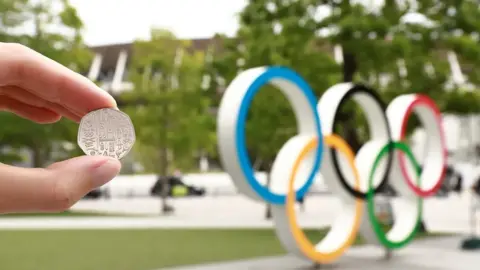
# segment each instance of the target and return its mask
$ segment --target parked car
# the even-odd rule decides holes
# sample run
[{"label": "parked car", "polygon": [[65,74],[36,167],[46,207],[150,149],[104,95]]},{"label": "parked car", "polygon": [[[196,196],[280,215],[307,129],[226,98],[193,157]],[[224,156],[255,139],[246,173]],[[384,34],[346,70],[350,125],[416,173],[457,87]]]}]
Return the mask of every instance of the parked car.
[{"label": "parked car", "polygon": [[83,198],[86,199],[97,199],[105,196],[104,192],[99,188],[97,189],[95,189],[86,194]]},{"label": "parked car", "polygon": [[196,196],[201,196],[205,195],[205,188],[197,187],[185,184],[179,177],[171,176],[167,176],[166,181],[164,177],[160,176],[154,185],[151,190],[151,196],[161,196],[163,191],[164,185],[167,180],[168,185],[168,189],[167,193],[169,197],[173,197]]}]

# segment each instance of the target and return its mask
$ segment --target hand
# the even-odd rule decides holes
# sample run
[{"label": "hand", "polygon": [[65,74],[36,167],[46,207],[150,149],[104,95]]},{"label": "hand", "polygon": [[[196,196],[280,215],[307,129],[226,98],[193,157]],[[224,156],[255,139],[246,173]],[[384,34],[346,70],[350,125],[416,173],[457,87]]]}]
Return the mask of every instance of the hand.
[{"label": "hand", "polygon": [[[66,117],[77,122],[87,113],[93,110],[109,107],[116,107],[116,102],[111,96],[86,78],[22,45],[7,43],[0,43],[0,110],[8,111],[38,123],[54,123],[62,117]],[[0,213],[21,212],[50,212],[63,211],[69,208],[91,190],[103,185],[112,179],[119,173],[121,165],[119,161],[112,158],[100,156],[84,156],[53,164],[46,169],[40,168],[21,168],[0,164]]]}]

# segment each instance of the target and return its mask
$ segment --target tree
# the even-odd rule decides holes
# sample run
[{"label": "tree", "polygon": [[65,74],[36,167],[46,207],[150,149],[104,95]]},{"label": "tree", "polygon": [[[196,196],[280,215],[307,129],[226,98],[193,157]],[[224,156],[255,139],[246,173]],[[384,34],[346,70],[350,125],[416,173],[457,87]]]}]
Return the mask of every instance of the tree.
[{"label": "tree", "polygon": [[[296,1],[263,0],[250,1],[240,15],[240,27],[236,39],[227,41],[226,52],[217,58],[218,71],[229,81],[235,76],[238,70],[236,63],[240,59],[244,64],[240,68],[247,68],[266,65],[285,65],[292,68],[305,78],[319,97],[325,89],[338,82],[363,82],[378,90],[386,102],[400,94],[421,92],[430,96],[440,103],[444,102],[446,83],[449,77],[449,68],[447,59],[441,52],[446,48],[441,41],[442,29],[436,24],[410,22],[407,18],[410,13],[423,13],[427,9],[432,9],[437,4],[432,1],[422,1],[421,5],[414,6],[405,1],[400,5],[398,1],[388,0],[381,6],[368,6],[357,1],[324,1],[310,0]],[[293,119],[288,112],[288,104],[277,94],[262,90],[251,106],[247,128],[247,143],[253,160],[257,159],[266,160],[270,165],[281,144],[295,132]],[[339,114],[339,121],[335,128],[335,132],[343,136],[356,152],[368,137],[368,129],[360,109],[353,104],[348,104]],[[338,66],[333,60],[332,53],[334,45],[340,45],[342,60]],[[418,121],[412,121],[411,131],[417,126]],[[269,171],[269,166],[261,166],[263,170]],[[267,99],[269,106],[265,106]]]},{"label": "tree", "polygon": [[[454,82],[442,105],[442,111],[459,116],[462,123],[465,119],[469,122],[468,127],[462,125],[461,132],[468,136],[468,148],[473,149],[478,146],[478,141],[475,140],[471,131],[471,125],[470,116],[479,114],[480,110],[478,105],[480,101],[480,96],[477,91],[480,83],[480,49],[478,46],[478,42],[480,35],[480,25],[477,20],[480,13],[477,1],[467,0],[460,1],[448,1],[439,6],[441,10],[435,11],[427,8],[425,12],[431,18],[436,21],[443,33],[441,37],[446,50],[454,52],[458,59],[461,71],[463,76],[458,76],[458,81]],[[470,162],[478,162],[478,155],[474,154]]]},{"label": "tree", "polygon": [[[210,101],[200,87],[204,68],[204,56],[202,52],[192,51],[189,42],[179,41],[172,33],[163,30],[153,29],[151,40],[145,41],[135,41],[133,51],[133,61],[130,65],[131,80],[134,84],[135,90],[124,94],[123,99],[135,105],[126,108],[137,127],[137,145],[135,149],[141,162],[149,169],[162,176],[167,176],[174,165],[187,169],[192,167],[195,151],[203,150],[212,151],[213,147],[212,131],[213,117],[209,112]],[[163,211],[166,210],[166,193],[167,188],[163,188]]]},{"label": "tree", "polygon": [[12,29],[20,26],[25,23],[26,19],[23,13],[23,11],[26,7],[28,0],[5,0],[0,2],[0,39],[4,42],[10,42],[14,41],[12,34]]},{"label": "tree", "polygon": [[[10,35],[8,40],[19,42],[78,72],[86,70],[91,60],[91,56],[82,39],[83,24],[76,11],[66,0],[56,1],[11,1],[7,1],[7,13],[12,12],[13,19],[4,18],[3,26],[5,27],[2,32]],[[18,129],[11,129],[11,125],[3,125],[2,134],[1,144],[13,145],[19,148],[28,148],[32,153],[32,167],[43,167],[46,163],[69,157],[81,153],[76,143],[76,133],[77,125],[71,121],[63,119],[52,125],[42,126],[10,114],[4,114],[2,123],[15,122]],[[7,27],[14,27],[28,22],[33,24],[33,33],[25,33],[15,34]],[[65,35],[51,30],[52,25],[58,25],[70,34]],[[60,6],[58,13],[54,7]]]},{"label": "tree", "polygon": [[[9,1],[2,1],[0,4],[0,40],[6,42],[10,42],[14,41],[11,32],[12,28],[20,26],[26,21],[22,14],[22,10],[27,1],[19,1],[11,0]],[[16,138],[13,134],[9,133],[0,132],[0,162],[5,163],[9,163],[18,162],[22,160],[21,156],[13,151],[18,145],[10,145],[10,141],[15,141]],[[0,113],[0,120],[3,124],[2,127],[10,127],[15,128],[19,126],[13,124],[15,119],[11,118],[7,113]]]},{"label": "tree", "polygon": [[[259,66],[278,65],[285,66],[293,69],[306,79],[318,96],[332,84],[339,80],[338,74],[339,68],[332,57],[323,52],[314,35],[314,26],[310,21],[301,19],[308,13],[307,8],[302,1],[289,2],[288,5],[280,1],[259,0],[250,2],[240,14],[240,27],[235,40],[225,40],[225,51],[216,55],[215,62],[216,70],[227,82],[231,81],[240,70]],[[269,173],[277,152],[286,141],[296,133],[296,127],[295,118],[287,99],[273,87],[267,85],[262,88],[254,99],[249,110],[246,128],[247,145],[252,163],[255,169],[265,171],[267,175],[267,184],[269,184]],[[269,206],[265,216],[270,217]]]},{"label": "tree", "polygon": [[421,5],[420,10],[430,19],[436,22],[441,33],[440,38],[445,49],[454,51],[457,55],[461,66],[469,82],[476,86],[480,85],[480,72],[478,68],[480,65],[480,48],[478,48],[478,41],[480,38],[480,24],[477,19],[480,14],[478,7],[478,1],[472,0],[449,1],[431,0],[426,2],[431,5]]},{"label": "tree", "polygon": [[[477,45],[480,31],[480,25],[477,20],[480,13],[477,1],[470,0],[452,1],[429,0],[429,1],[418,1],[418,12],[426,16],[429,20],[433,22],[437,37],[435,42],[444,53],[450,51],[455,53],[466,76],[466,80],[460,81],[451,81],[442,88],[437,90],[442,97],[435,96],[440,106],[442,112],[458,115],[463,118],[468,117],[473,113],[478,114],[479,110],[477,103],[480,102],[480,96],[475,91],[480,82],[479,70],[480,60],[480,50]],[[466,132],[462,127],[461,132]],[[473,134],[469,134],[469,139]],[[474,145],[469,146],[474,149]],[[474,143],[470,140],[470,144]]]},{"label": "tree", "polygon": [[[379,90],[384,100],[388,103],[395,97],[401,94],[412,93],[424,93],[438,101],[442,98],[449,71],[447,59],[441,53],[442,48],[438,35],[438,28],[427,20],[422,23],[413,23],[407,18],[412,14],[419,14],[419,8],[409,4],[409,1],[400,2],[392,0],[386,1],[382,6],[367,6],[356,2],[346,1],[322,1],[328,4],[331,9],[330,14],[317,23],[318,30],[332,32],[324,38],[332,43],[341,45],[343,57],[343,81],[364,82]],[[342,134],[354,149],[358,150],[367,137],[367,130],[359,110],[349,106],[343,113],[336,129],[338,133]],[[419,123],[414,120],[410,131]]]},{"label": "tree", "polygon": [[480,14],[477,1],[469,0],[463,0],[461,1],[448,1],[441,5],[437,5],[441,8],[438,12],[424,7],[424,13],[428,15],[431,19],[436,21],[441,32],[441,41],[445,49],[454,52],[458,58],[459,63],[464,77],[464,81],[455,82],[443,105],[446,112],[464,114],[479,113],[479,108],[476,104],[478,100],[478,95],[473,92],[480,84],[480,49],[478,46],[478,41],[480,37],[480,23],[476,20]]}]

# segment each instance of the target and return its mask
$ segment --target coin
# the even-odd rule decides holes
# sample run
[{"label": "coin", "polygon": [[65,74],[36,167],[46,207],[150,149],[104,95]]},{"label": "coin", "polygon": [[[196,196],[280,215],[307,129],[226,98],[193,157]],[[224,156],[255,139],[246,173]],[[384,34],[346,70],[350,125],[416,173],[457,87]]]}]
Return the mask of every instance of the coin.
[{"label": "coin", "polygon": [[126,155],[132,148],[136,139],[135,135],[135,131],[132,123],[130,117],[126,114],[116,109],[110,108],[105,108],[90,112],[81,119],[77,138],[78,144],[85,154],[90,156],[99,155],[108,156],[120,159]]}]

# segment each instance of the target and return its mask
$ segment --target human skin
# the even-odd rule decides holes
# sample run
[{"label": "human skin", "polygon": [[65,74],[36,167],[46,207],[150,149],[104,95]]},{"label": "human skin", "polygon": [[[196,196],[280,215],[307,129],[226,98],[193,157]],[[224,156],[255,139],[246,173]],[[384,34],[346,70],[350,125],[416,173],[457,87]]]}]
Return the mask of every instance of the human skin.
[{"label": "human skin", "polygon": [[[63,116],[78,123],[85,114],[91,111],[102,108],[116,108],[116,103],[112,96],[81,75],[42,55],[20,44],[0,42],[0,110],[7,111],[40,124],[46,124],[58,122]],[[110,157],[96,156],[82,156],[55,163],[46,168],[21,168],[0,163],[0,214],[27,212],[60,212],[68,209],[90,191],[107,183],[119,173],[121,166],[119,161]]]}]

